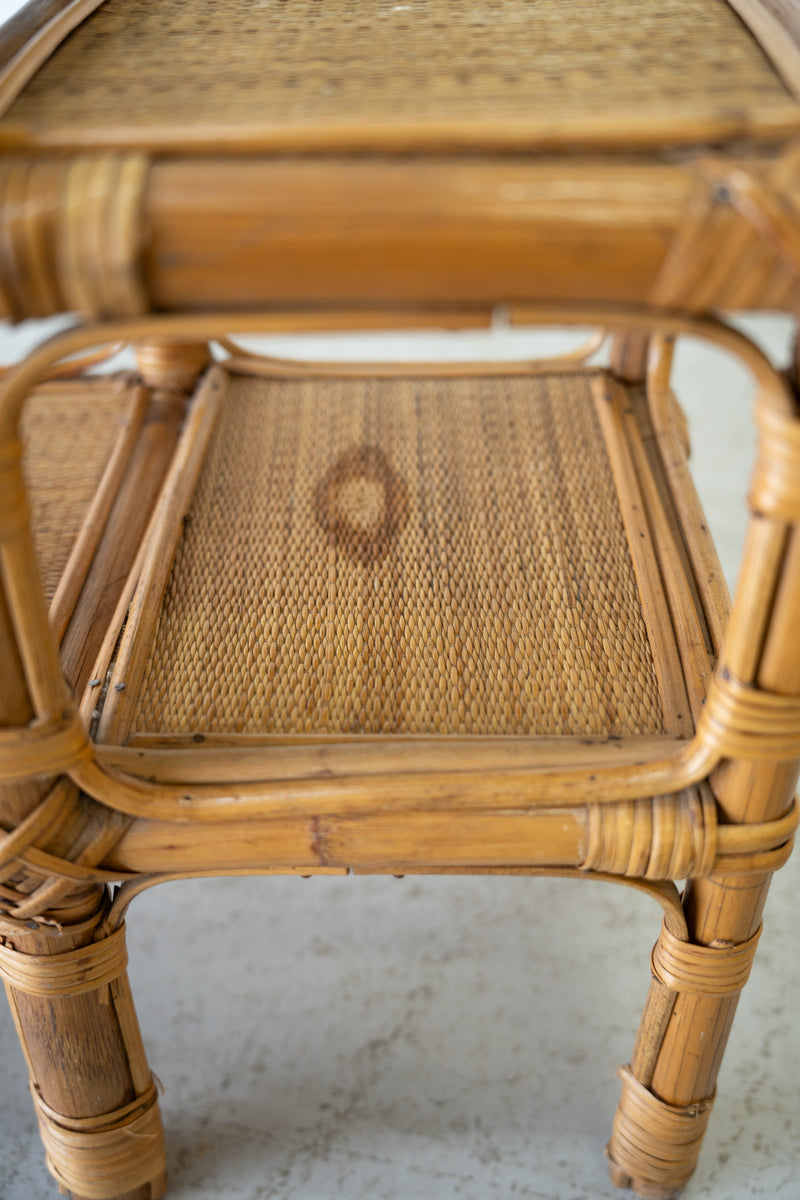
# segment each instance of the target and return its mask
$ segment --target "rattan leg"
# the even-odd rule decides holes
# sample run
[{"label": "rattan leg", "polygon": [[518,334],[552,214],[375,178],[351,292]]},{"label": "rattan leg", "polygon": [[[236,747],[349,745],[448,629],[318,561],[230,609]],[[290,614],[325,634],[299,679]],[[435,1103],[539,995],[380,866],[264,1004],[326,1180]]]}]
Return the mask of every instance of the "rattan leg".
[{"label": "rattan leg", "polygon": [[608,1150],[612,1182],[621,1187],[630,1187],[647,1200],[666,1200],[676,1195],[694,1172],[714,1098],[716,1079],[742,987],[748,978],[760,932],[760,920],[770,877],[748,875],[698,881],[687,889],[685,906],[692,942],[680,942],[664,928],[652,953],[652,981],[630,1067],[621,1070],[623,1089]]},{"label": "rattan leg", "polygon": [[[684,907],[690,942],[681,942],[664,927],[650,959],[653,977],[630,1067],[622,1071],[623,1090],[608,1149],[612,1181],[630,1187],[647,1200],[666,1200],[676,1195],[694,1172],[713,1102],[717,1077],[741,990],[747,981],[761,931],[762,915],[771,875],[754,873],[697,879],[686,886]],[[711,776],[720,807],[727,816],[775,815],[790,804],[797,777],[796,763],[727,762]]]},{"label": "rattan leg", "polygon": [[125,969],[124,927],[105,939],[94,940],[105,909],[105,897],[93,888],[70,911],[70,922],[59,929],[41,924],[34,930],[12,934],[4,930],[4,945],[0,946],[0,967],[30,1074],[30,1083],[49,1168],[63,1190],[78,1200],[157,1200],[166,1190],[163,1135],[155,1087],[146,1063]]}]

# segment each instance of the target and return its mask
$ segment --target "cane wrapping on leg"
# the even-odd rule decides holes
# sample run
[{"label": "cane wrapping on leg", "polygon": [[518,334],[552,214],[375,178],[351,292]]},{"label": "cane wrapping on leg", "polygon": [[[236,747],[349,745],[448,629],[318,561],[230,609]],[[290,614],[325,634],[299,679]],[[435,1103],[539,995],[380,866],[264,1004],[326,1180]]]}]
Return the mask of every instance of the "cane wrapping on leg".
[{"label": "cane wrapping on leg", "polygon": [[18,994],[63,1001],[93,993],[114,1011],[128,1059],[135,1099],[105,1114],[77,1117],[61,1114],[45,1103],[40,1083],[34,1076],[34,1056],[25,1050],[32,1073],[31,1086],[49,1168],[61,1187],[89,1200],[106,1200],[151,1183],[153,1197],[163,1194],[164,1158],[163,1134],[155,1089],[146,1061],[127,979],[124,925],[104,939],[57,955],[26,955],[7,946],[0,946],[0,973],[4,979],[23,1042],[25,1038],[24,1023],[18,1019]]},{"label": "cane wrapping on leg", "polygon": [[[713,1094],[686,1107],[669,1104],[637,1079],[629,1067],[620,1069],[623,1088],[607,1152],[614,1182],[625,1187],[633,1181],[640,1195],[658,1200],[674,1195],[694,1173],[714,1098]],[[737,996],[748,980],[761,931],[761,927],[747,942],[708,947],[680,940],[664,925],[651,957],[653,978],[668,992],[721,998]]]}]

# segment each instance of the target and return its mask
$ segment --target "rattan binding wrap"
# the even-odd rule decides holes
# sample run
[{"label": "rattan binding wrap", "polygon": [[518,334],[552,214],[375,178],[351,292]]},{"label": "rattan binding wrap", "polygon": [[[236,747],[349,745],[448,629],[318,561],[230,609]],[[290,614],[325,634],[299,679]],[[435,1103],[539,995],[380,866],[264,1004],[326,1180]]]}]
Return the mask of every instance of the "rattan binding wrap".
[{"label": "rattan binding wrap", "polygon": [[617,1071],[623,1083],[621,1098],[615,1118],[612,1139],[607,1152],[612,1168],[612,1180],[621,1186],[630,1186],[635,1179],[637,1194],[659,1200],[676,1194],[694,1172],[714,1100],[713,1096],[684,1107],[667,1104],[642,1085],[627,1067]]},{"label": "rattan binding wrap", "polygon": [[663,728],[658,686],[612,474],[605,456],[590,379],[566,375],[542,378],[260,380],[235,377],[214,434],[169,584],[131,729],[171,732],[466,733],[561,735],[659,733]]},{"label": "rattan binding wrap", "polygon": [[143,155],[105,153],[39,160],[26,155],[4,157],[0,163],[0,290],[8,313],[20,318],[70,310],[92,316],[131,315],[147,309],[141,275],[141,245],[145,229],[144,198],[149,162]]},{"label": "rattan binding wrap", "polygon": [[45,63],[10,110],[5,125],[46,144],[140,144],[254,137],[262,144],[314,145],[327,139],[384,145],[395,140],[467,144],[546,139],[560,128],[573,129],[586,139],[625,140],[632,129],[640,140],[686,136],[680,127],[727,130],[798,119],[797,106],[744,26],[725,3],[671,0],[639,6],[634,24],[626,0],[581,0],[570,5],[570,36],[566,38],[561,0],[503,0],[478,7],[433,0],[423,5],[396,5],[389,0],[293,0],[256,8],[246,0],[220,6],[211,0],[186,5],[133,0],[107,0]]}]

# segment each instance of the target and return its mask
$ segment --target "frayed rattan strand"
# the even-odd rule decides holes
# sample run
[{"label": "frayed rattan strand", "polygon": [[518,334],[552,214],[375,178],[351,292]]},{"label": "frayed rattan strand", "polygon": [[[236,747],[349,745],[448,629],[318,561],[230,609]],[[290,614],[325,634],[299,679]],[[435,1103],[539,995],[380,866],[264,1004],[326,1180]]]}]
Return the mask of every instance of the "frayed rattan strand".
[{"label": "frayed rattan strand", "polygon": [[[13,901],[12,916],[18,920],[32,921],[38,924],[48,924],[47,913],[69,902],[78,885],[118,883],[136,876],[124,871],[110,871],[95,867],[93,863],[102,862],[117,843],[127,825],[127,819],[112,811],[106,813],[106,822],[100,833],[96,833],[73,861],[49,855],[33,847],[20,855],[20,862],[46,875],[43,883],[30,894],[16,894],[9,898]],[[57,785],[75,794],[75,789],[68,777],[63,776]]]},{"label": "frayed rattan strand", "polygon": [[[61,882],[71,888],[77,883],[107,883],[116,882],[130,877],[130,872],[106,870],[84,863],[79,860],[73,861],[49,854],[35,847],[32,847],[18,855],[20,860],[35,870],[41,872],[47,876],[48,881]],[[38,911],[46,911],[52,904],[46,905],[40,902]]]}]

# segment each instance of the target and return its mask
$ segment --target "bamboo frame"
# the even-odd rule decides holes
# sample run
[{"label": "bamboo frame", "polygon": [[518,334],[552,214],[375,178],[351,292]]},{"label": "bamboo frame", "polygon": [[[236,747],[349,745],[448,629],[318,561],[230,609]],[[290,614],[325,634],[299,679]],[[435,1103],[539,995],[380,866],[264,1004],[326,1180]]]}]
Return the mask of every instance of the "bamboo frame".
[{"label": "bamboo frame", "polygon": [[[547,765],[535,770],[535,793],[530,795],[531,776],[505,771],[485,771],[483,776],[484,796],[502,795],[501,805],[548,805],[554,802],[576,804],[588,802],[599,792],[606,802],[681,790],[705,777],[718,759],[696,736],[688,745],[668,756],[628,767],[603,766],[592,772],[555,770]],[[665,315],[657,318],[637,312],[617,312],[610,316],[606,310],[602,320],[605,327],[651,329],[654,325],[668,332],[690,330],[737,352],[763,385],[762,407],[790,420],[792,407],[784,385],[760,353],[743,337],[711,320]],[[175,785],[153,785],[128,779],[95,763],[81,762],[74,770],[74,781],[90,794],[133,816],[187,819],[186,791]],[[89,330],[69,331],[38,352],[7,379],[0,415],[0,430],[7,435],[13,430],[26,389],[51,362],[91,344],[97,335]],[[104,331],[103,337],[135,339],[155,330],[166,337],[186,337],[227,328],[245,331],[262,326],[262,316],[230,316],[211,318],[167,318],[118,323]],[[280,783],[265,787],[249,784],[237,788],[235,799],[210,784],[192,790],[192,819],[202,819],[202,813],[255,816],[262,796],[266,802],[265,814],[270,809],[269,794],[281,795]],[[385,786],[406,803],[415,795],[459,797],[458,780],[450,771],[441,777],[418,771],[402,782],[395,776],[371,775],[370,787],[377,796],[385,777]],[[358,794],[347,777],[340,782],[304,780],[278,800],[279,804],[307,793],[312,807],[327,793],[339,803]],[[599,315],[592,309],[571,310],[516,310],[513,320],[535,317],[570,324],[590,324]],[[28,663],[33,687],[42,668],[59,673],[51,651],[40,664]],[[58,694],[55,689],[39,693],[40,709],[52,713],[55,706],[44,701]],[[16,604],[18,619],[30,620],[30,605],[22,613]],[[27,654],[30,658],[34,638],[29,635]]]}]

